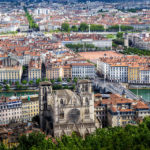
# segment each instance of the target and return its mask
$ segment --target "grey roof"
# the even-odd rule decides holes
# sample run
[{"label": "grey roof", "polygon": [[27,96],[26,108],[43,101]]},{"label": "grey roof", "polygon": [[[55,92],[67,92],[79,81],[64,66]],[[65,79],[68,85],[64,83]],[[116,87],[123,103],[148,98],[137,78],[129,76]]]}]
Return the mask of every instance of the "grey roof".
[{"label": "grey roof", "polygon": [[76,100],[80,100],[80,99],[77,94],[71,91],[72,90],[65,89],[63,90],[58,90],[56,91],[56,95],[61,98],[65,98],[67,101],[67,105],[71,99],[75,98]]},{"label": "grey roof", "polygon": [[88,83],[92,83],[90,80],[86,79],[82,80],[80,80],[79,79],[78,84]]},{"label": "grey roof", "polygon": [[41,86],[51,86],[53,84],[49,81],[43,81],[38,84]]}]

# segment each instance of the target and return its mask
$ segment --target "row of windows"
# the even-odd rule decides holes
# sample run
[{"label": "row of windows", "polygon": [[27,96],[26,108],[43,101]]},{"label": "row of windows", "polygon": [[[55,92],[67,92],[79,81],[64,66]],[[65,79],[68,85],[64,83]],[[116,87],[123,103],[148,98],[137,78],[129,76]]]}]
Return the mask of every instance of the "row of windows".
[{"label": "row of windows", "polygon": [[16,104],[14,105],[10,105],[4,106],[0,106],[0,110],[3,109],[12,109],[18,107],[16,108],[21,107],[21,104]]}]

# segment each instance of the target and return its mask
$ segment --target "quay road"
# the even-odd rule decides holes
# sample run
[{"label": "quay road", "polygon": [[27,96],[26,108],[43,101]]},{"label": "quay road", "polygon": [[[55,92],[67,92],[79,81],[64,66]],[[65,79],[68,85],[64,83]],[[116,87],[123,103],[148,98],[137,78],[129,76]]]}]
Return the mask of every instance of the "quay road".
[{"label": "quay road", "polygon": [[138,100],[140,98],[138,97],[132,92],[126,88],[121,85],[120,83],[116,83],[107,81],[103,81],[105,80],[100,78],[94,78],[96,79],[92,80],[93,82],[93,86],[95,90],[99,90],[101,94],[102,93],[105,92],[103,93],[109,92],[115,94],[123,95],[121,94],[125,93],[126,97],[132,99]]},{"label": "quay road", "polygon": [[119,32],[70,32],[72,33],[85,34],[97,34],[104,35],[108,35],[113,34],[111,35],[115,35]]}]

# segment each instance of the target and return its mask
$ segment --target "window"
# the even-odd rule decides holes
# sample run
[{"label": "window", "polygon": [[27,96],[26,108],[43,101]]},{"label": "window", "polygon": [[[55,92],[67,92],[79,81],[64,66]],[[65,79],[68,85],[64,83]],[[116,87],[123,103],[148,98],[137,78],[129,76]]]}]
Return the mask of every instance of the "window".
[{"label": "window", "polygon": [[61,98],[60,103],[62,106],[64,102],[63,103],[63,99],[62,100]]},{"label": "window", "polygon": [[86,98],[85,103],[86,106],[89,106],[89,102],[88,98]]},{"label": "window", "polygon": [[60,119],[64,119],[64,113],[65,112],[61,111],[59,117],[60,115]]}]

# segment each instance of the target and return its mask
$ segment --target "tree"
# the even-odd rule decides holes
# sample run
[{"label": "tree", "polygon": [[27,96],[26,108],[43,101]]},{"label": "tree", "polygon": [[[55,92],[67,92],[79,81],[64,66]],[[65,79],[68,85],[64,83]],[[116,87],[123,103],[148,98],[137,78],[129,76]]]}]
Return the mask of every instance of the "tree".
[{"label": "tree", "polygon": [[27,83],[27,81],[26,80],[22,80],[22,84],[26,85]]},{"label": "tree", "polygon": [[25,15],[26,16],[29,23],[29,28],[32,29],[39,30],[39,26],[36,24],[32,16],[33,15],[30,15],[26,7],[25,9],[24,7]]},{"label": "tree", "polygon": [[123,38],[123,32],[118,32],[116,36],[118,37],[116,38]]},{"label": "tree", "polygon": [[74,25],[71,27],[71,31],[75,32],[79,31],[78,30],[77,26]]},{"label": "tree", "polygon": [[7,84],[6,83],[5,89],[8,91],[10,88],[11,87]]},{"label": "tree", "polygon": [[[54,137],[56,138],[46,138],[46,137],[43,133],[39,132],[35,132],[31,133],[28,135],[23,134],[23,135],[19,137],[18,145],[12,149],[19,150],[51,150],[55,149],[62,150],[71,150],[69,149],[76,150],[127,150],[149,150],[150,148],[150,117],[146,117],[142,123],[132,126],[134,125],[127,125],[124,127],[112,127],[95,129],[97,130],[95,132],[91,134],[87,134],[84,139],[83,139],[79,133],[75,132],[73,132],[71,136],[64,135],[60,138]],[[0,144],[0,149],[5,150],[7,149],[4,144]],[[36,118],[35,120],[39,118],[34,117]]]},{"label": "tree", "polygon": [[41,79],[37,79],[36,82],[36,83],[38,86],[41,81]]},{"label": "tree", "polygon": [[73,82],[77,83],[78,80],[79,79],[75,77],[73,80]]},{"label": "tree", "polygon": [[81,23],[79,27],[79,31],[85,32],[88,31],[89,27],[86,23]]},{"label": "tree", "polygon": [[0,90],[2,90],[2,86],[0,86]]},{"label": "tree", "polygon": [[50,80],[53,85],[55,81],[55,80],[52,79]]},{"label": "tree", "polygon": [[0,150],[8,150],[6,147],[3,143],[0,143]]},{"label": "tree", "polygon": [[22,85],[18,84],[17,83],[16,87],[18,90],[22,89]]},{"label": "tree", "polygon": [[61,31],[68,32],[70,31],[70,28],[68,23],[63,23],[61,26]]},{"label": "tree", "polygon": [[5,85],[7,82],[7,80],[2,81],[4,82]]},{"label": "tree", "polygon": [[60,76],[57,80],[58,82],[62,82],[62,78],[61,80]]},{"label": "tree", "polygon": [[62,85],[54,84],[53,86],[53,90],[58,90],[62,89]]},{"label": "tree", "polygon": [[104,26],[103,25],[99,25],[91,24],[90,29],[92,31],[104,31]]},{"label": "tree", "polygon": [[67,80],[67,82],[70,82],[71,81],[68,77]]},{"label": "tree", "polygon": [[49,80],[45,77],[45,79],[44,77],[42,81],[47,81]]},{"label": "tree", "polygon": [[33,83],[32,79],[31,81],[30,79],[29,84],[32,85]]},{"label": "tree", "polygon": [[12,81],[9,81],[9,84],[12,85]]},{"label": "tree", "polygon": [[18,85],[19,83],[19,81],[17,81],[16,80],[15,85]]}]

